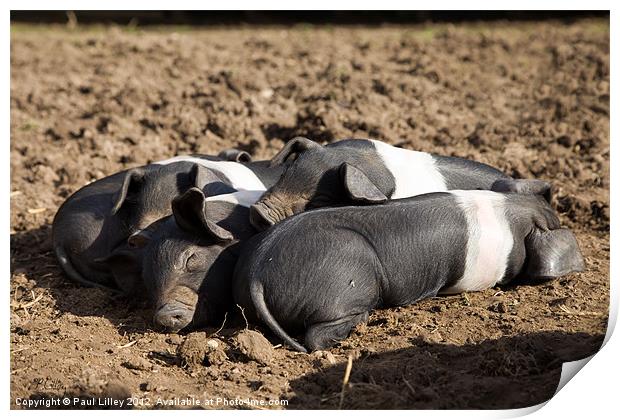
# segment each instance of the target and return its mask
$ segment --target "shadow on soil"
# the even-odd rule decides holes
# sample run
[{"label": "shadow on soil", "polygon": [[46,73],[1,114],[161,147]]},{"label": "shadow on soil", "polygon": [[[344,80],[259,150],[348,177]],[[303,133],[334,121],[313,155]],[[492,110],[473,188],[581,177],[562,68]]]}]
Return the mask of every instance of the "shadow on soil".
[{"label": "shadow on soil", "polygon": [[360,357],[353,361],[349,383],[341,403],[341,392],[346,363],[329,366],[317,372],[292,380],[290,384],[292,397],[289,408],[332,409],[338,408],[349,409],[503,409],[528,407],[548,400],[553,396],[559,382],[563,362],[582,359],[598,351],[604,336],[581,333],[542,332],[533,334],[489,340],[476,344],[461,345],[429,343],[416,337],[410,340],[412,346],[401,350],[379,353],[362,353]]},{"label": "shadow on soil", "polygon": [[139,299],[125,297],[107,290],[96,288],[90,288],[77,284],[68,278],[61,269],[52,250],[51,225],[47,225],[40,228],[11,234],[10,240],[11,246],[11,277],[23,274],[34,283],[34,286],[46,289],[55,301],[54,306],[61,314],[70,313],[79,317],[88,316],[101,316],[107,319],[116,326],[121,334],[145,332],[152,329],[151,318],[152,314],[146,302]]}]

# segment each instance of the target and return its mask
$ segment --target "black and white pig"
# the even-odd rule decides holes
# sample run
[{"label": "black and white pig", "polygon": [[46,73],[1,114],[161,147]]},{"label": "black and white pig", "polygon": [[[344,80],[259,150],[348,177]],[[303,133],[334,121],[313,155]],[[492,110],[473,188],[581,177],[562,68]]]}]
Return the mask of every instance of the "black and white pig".
[{"label": "black and white pig", "polygon": [[209,170],[201,171],[201,183],[210,195],[226,193],[239,189],[264,189],[278,178],[281,170],[269,168],[266,162],[249,163],[247,153],[234,150],[225,150],[220,154],[226,161],[219,157],[205,156],[181,156],[118,173],[89,184],[70,196],[59,209],[54,219],[52,228],[53,248],[62,268],[70,278],[85,285],[106,287],[128,293],[134,292],[141,284],[139,273],[141,269],[140,249],[145,245],[160,219],[171,213],[170,202],[174,197],[196,184],[196,164]]},{"label": "black and white pig", "polygon": [[[380,203],[390,199],[404,198],[426,193],[460,189],[460,190],[489,189],[497,179],[511,179],[498,170],[482,163],[455,157],[448,157],[395,147],[377,140],[342,140],[324,146],[303,137],[298,137],[289,141],[271,161],[273,165],[287,164],[287,168],[281,177],[251,209],[251,222],[257,229],[262,230],[292,215],[308,209],[339,206]],[[363,194],[355,189],[355,184],[364,182],[374,185],[373,190],[365,190]]]},{"label": "black and white pig", "polygon": [[[298,214],[245,242],[235,270],[233,288],[235,302],[244,308],[246,316],[263,322],[288,345],[301,352],[329,347],[346,337],[355,325],[366,320],[370,311],[375,308],[407,305],[438,294],[481,290],[510,281],[520,274],[538,280],[553,278],[584,269],[584,263],[574,235],[568,230],[560,228],[559,220],[542,195],[480,191],[453,191],[427,194],[372,206],[321,209]],[[529,181],[516,181],[520,186],[503,180],[497,188],[502,191],[531,190]],[[304,333],[304,347],[290,336]]]},{"label": "black and white pig", "polygon": [[189,326],[219,325],[232,307],[232,276],[237,259],[239,243],[257,233],[249,222],[249,206],[258,200],[264,191],[241,191],[209,197],[199,188],[192,188],[172,201],[172,215],[161,222],[144,250],[143,257],[142,276],[154,309],[153,321],[156,327],[172,332],[176,332]]}]

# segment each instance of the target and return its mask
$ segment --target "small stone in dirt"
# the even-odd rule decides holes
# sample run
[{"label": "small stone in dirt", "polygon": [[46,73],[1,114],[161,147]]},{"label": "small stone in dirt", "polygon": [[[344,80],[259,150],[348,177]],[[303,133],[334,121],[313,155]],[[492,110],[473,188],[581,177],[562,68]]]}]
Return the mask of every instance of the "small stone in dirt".
[{"label": "small stone in dirt", "polygon": [[207,345],[210,350],[214,350],[218,348],[219,346],[219,344],[217,340],[213,339],[209,339],[207,342]]},{"label": "small stone in dirt", "polygon": [[145,382],[141,384],[140,385],[140,390],[142,391],[146,391],[146,392],[154,390],[153,389],[153,385],[149,382]]},{"label": "small stone in dirt", "polygon": [[572,147],[574,143],[574,141],[571,137],[566,135],[559,136],[556,140],[557,143],[565,147]]},{"label": "small stone in dirt", "polygon": [[267,88],[269,89],[264,89],[260,91],[260,96],[263,98],[268,99],[272,97],[274,93],[273,89]]},{"label": "small stone in dirt", "polygon": [[259,332],[251,330],[243,330],[234,337],[234,341],[239,351],[250,359],[265,365],[271,361],[273,357],[273,349],[271,343]]},{"label": "small stone in dirt", "polygon": [[150,370],[152,368],[152,364],[144,359],[140,358],[133,361],[126,361],[121,364],[121,366],[131,370],[146,371]]},{"label": "small stone in dirt", "polygon": [[207,353],[206,334],[203,332],[195,332],[187,335],[184,342],[177,348],[177,353],[181,366],[187,367],[188,366],[201,365],[204,363]]},{"label": "small stone in dirt", "polygon": [[209,366],[218,366],[225,362],[228,358],[224,349],[224,343],[216,339],[207,339],[207,345],[206,364]]}]

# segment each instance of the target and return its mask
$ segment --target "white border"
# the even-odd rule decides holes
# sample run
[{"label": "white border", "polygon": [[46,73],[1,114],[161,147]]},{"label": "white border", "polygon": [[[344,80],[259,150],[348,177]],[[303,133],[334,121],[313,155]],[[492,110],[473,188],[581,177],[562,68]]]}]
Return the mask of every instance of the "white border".
[{"label": "white border", "polygon": [[[390,411],[389,416],[400,418],[500,418],[515,417],[534,412],[530,418],[560,417],[564,419],[606,418],[618,412],[618,358],[620,347],[619,340],[611,335],[617,319],[618,307],[618,274],[614,252],[611,257],[612,301],[610,315],[610,323],[604,348],[592,358],[583,370],[546,404],[522,410],[476,411]],[[107,8],[112,10],[165,9],[173,10],[198,9],[208,6],[216,10],[339,9],[365,10],[406,9],[416,5],[418,10],[432,10],[422,6],[431,5],[433,10],[461,9],[465,5],[475,10],[494,9],[501,5],[495,1],[437,1],[417,5],[402,1],[384,0],[380,2],[336,1],[316,0],[310,3],[292,4],[281,1],[228,1],[224,3],[207,3],[195,1],[178,0],[173,3],[159,0],[147,1],[127,1],[111,0],[104,3],[89,1],[57,1],[52,4],[42,1],[24,0],[20,1],[9,1],[8,7],[18,10],[55,8],[82,10]],[[618,54],[616,30],[618,20],[614,6],[618,2],[593,0],[587,2],[570,0],[561,2],[535,0],[501,1],[502,8],[518,10],[611,10],[611,111],[610,120],[612,124],[609,138],[613,138],[613,121],[618,121],[614,95]],[[5,38],[2,43],[3,118],[2,125],[5,138],[10,137],[10,42],[9,9],[5,9],[3,16]],[[317,416],[342,416],[342,414],[322,411],[288,412],[266,411],[253,412],[243,411],[219,411],[213,412],[188,411],[181,414],[192,418],[208,416],[223,418],[289,416],[313,419]],[[5,412],[9,410],[10,367],[9,362],[9,290],[7,281],[1,291],[2,302],[6,305],[0,330],[5,341],[2,347],[2,368],[7,376],[2,383],[3,396],[0,400]],[[2,261],[6,280],[10,279],[9,205],[2,207],[2,227],[6,233],[2,241]],[[1,171],[5,194],[10,190],[10,143],[6,140]],[[152,411],[147,413],[113,413],[114,416],[140,416],[159,417],[177,414],[164,411]],[[29,417],[47,415],[42,412],[10,411],[10,416]],[[617,195],[611,188],[611,212],[615,221],[618,205]],[[618,243],[617,228],[612,224],[611,249],[616,251]],[[99,418],[108,417],[108,411],[88,412],[89,417]],[[85,412],[63,412],[63,416],[71,418],[84,416]],[[618,179],[618,168],[612,166],[611,177],[612,187]],[[377,415],[375,411],[355,413],[356,416]],[[612,162],[616,160],[615,147],[611,141]]]}]

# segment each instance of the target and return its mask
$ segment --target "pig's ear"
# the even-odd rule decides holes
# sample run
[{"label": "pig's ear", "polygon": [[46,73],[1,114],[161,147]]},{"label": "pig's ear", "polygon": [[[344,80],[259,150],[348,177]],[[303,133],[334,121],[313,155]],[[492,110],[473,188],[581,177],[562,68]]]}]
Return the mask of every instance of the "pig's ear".
[{"label": "pig's ear", "polygon": [[249,153],[236,149],[232,148],[230,149],[226,149],[222,151],[218,154],[218,157],[224,160],[229,161],[246,163],[252,161],[252,157]]},{"label": "pig's ear", "polygon": [[144,169],[138,168],[127,171],[121,187],[114,200],[114,203],[111,211],[111,215],[115,215],[126,201],[129,201],[140,193],[144,182],[145,173]]},{"label": "pig's ear", "polygon": [[551,184],[545,181],[536,179],[499,179],[494,182],[491,187],[491,191],[500,192],[509,192],[521,194],[526,194],[541,195],[549,204],[551,201],[553,189]]},{"label": "pig's ear", "polygon": [[201,165],[196,163],[191,167],[189,174],[190,187],[196,187],[201,189],[209,182],[211,173],[209,169]]},{"label": "pig's ear", "polygon": [[271,167],[277,166],[283,164],[291,155],[296,154],[298,157],[300,153],[308,150],[321,148],[322,146],[315,142],[311,140],[304,137],[296,137],[291,140],[287,142],[285,146],[271,159],[270,164]]},{"label": "pig's ear", "polygon": [[252,162],[252,157],[248,152],[242,151],[238,151],[237,155],[235,157],[235,161],[238,162],[243,163],[247,163]]},{"label": "pig's ear", "polygon": [[202,232],[219,241],[233,240],[232,233],[208,219],[206,210],[205,197],[201,189],[193,187],[181,195],[172,200],[172,205],[173,215],[178,226],[184,230],[190,232]]},{"label": "pig's ear", "polygon": [[345,162],[340,166],[339,171],[346,192],[350,198],[357,202],[373,204],[382,203],[389,200],[366,175],[366,174],[356,167]]}]

